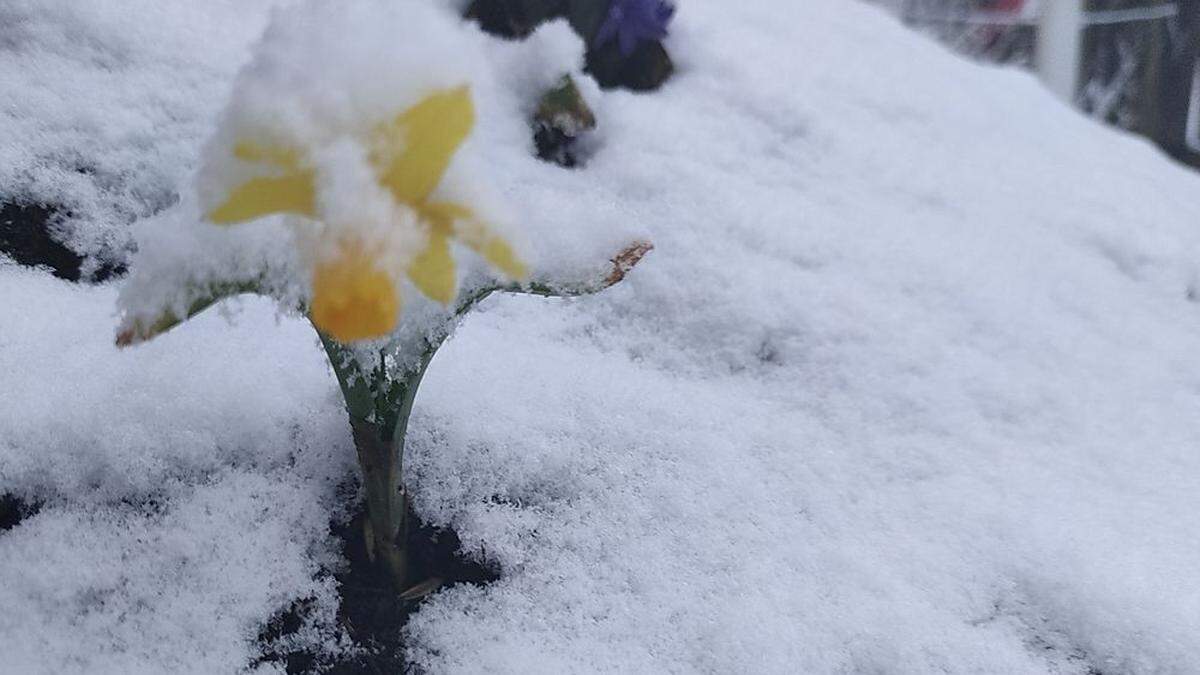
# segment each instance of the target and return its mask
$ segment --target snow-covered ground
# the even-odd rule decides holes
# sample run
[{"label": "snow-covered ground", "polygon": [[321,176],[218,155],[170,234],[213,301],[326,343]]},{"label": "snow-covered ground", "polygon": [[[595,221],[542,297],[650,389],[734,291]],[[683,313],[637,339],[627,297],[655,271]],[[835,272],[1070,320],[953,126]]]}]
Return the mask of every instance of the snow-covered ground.
[{"label": "snow-covered ground", "polygon": [[[431,673],[692,672],[1200,673],[1200,177],[1172,164],[1147,144],[1096,125],[1056,102],[1029,75],[970,64],[906,31],[879,8],[846,0],[690,0],[681,4],[668,44],[681,70],[661,92],[645,95],[590,90],[601,123],[587,167],[573,172],[537,162],[521,146],[494,180],[516,207],[567,227],[636,226],[657,248],[621,286],[577,301],[498,296],[469,318],[433,362],[416,405],[408,470],[420,513],[457,529],[469,550],[499,564],[503,578],[488,587],[457,586],[433,597],[408,624],[411,663]],[[330,640],[337,593],[326,571],[337,562],[328,519],[344,512],[354,453],[334,382],[310,327],[259,299],[232,303],[134,351],[112,347],[117,285],[84,288],[0,264],[0,491],[46,502],[39,513],[0,536],[0,672],[236,672],[254,661],[258,629],[295,599],[317,599],[310,640]],[[79,211],[81,242],[119,240],[124,222],[184,191],[237,69],[266,18],[265,3],[123,0],[87,5],[65,0],[13,0],[0,7],[0,193],[62,198]]]}]

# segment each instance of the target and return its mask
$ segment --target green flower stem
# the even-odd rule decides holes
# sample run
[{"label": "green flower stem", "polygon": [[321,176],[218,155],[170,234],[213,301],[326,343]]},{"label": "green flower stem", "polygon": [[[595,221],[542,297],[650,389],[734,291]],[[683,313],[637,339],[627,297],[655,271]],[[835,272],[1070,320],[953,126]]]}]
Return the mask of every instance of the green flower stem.
[{"label": "green flower stem", "polygon": [[[361,470],[368,514],[364,536],[372,559],[384,567],[399,593],[422,580],[409,578],[409,553],[407,546],[409,500],[403,481],[403,464],[407,427],[419,385],[430,362],[445,338],[424,344],[417,366],[397,377],[388,371],[385,351],[380,351],[378,364],[367,373],[354,352],[317,330],[344,397]],[[486,286],[461,297],[455,306],[453,321],[457,322],[480,302],[495,292],[523,293],[549,297],[581,296],[599,292],[621,281],[625,275],[652,247],[646,243],[638,243],[628,248],[612,260],[608,276],[584,282],[556,284],[533,283]]]},{"label": "green flower stem", "polygon": [[417,366],[397,380],[388,373],[385,353],[381,351],[379,364],[370,372],[364,373],[360,363],[347,348],[318,331],[344,397],[362,476],[367,508],[364,537],[370,557],[386,571],[398,592],[410,586],[407,543],[409,502],[403,481],[403,462],[407,428],[417,390],[427,367],[439,345],[427,345]]}]

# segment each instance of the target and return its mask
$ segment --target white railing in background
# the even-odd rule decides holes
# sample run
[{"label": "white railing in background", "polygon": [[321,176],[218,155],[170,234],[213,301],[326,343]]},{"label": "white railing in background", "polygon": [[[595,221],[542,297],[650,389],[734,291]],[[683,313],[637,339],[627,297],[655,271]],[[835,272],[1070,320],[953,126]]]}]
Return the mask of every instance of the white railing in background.
[{"label": "white railing in background", "polygon": [[1200,60],[1190,65],[1200,52],[1200,0],[1148,0],[1104,3],[1091,0],[868,0],[887,7],[907,24],[929,34],[955,50],[981,60],[1022,66],[1034,71],[1054,95],[1100,120],[1150,136],[1173,154],[1200,167]]},{"label": "white railing in background", "polygon": [[1193,72],[1191,96],[1186,125],[1185,142],[1188,149],[1196,153],[1200,153],[1200,61],[1196,62]]},{"label": "white railing in background", "polygon": [[1054,0],[1042,5],[1038,20],[1035,56],[1035,68],[1044,84],[1061,99],[1073,102],[1079,89],[1082,58],[1083,30],[1086,13],[1084,9],[1084,0]]},{"label": "white railing in background", "polygon": [[1085,12],[1083,21],[1084,25],[1108,25],[1122,23],[1129,23],[1145,21],[1151,21],[1170,18],[1177,16],[1179,12],[1178,6],[1174,4],[1167,5]]},{"label": "white railing in background", "polygon": [[[1088,26],[1104,26],[1162,20],[1172,18],[1178,14],[1178,7],[1174,4],[1107,10],[1085,11],[1084,0],[1054,0],[1042,4],[1037,29],[1036,69],[1041,79],[1052,92],[1065,101],[1074,102],[1081,91],[1083,32]],[[1084,95],[1093,99],[1096,105],[1092,109],[1099,112],[1101,117],[1107,117],[1118,103],[1121,89],[1132,80],[1137,65],[1134,57],[1123,61],[1115,81],[1103,91],[1083,91]]]},{"label": "white railing in background", "polygon": [[[906,21],[922,24],[934,23],[1001,26],[1010,25],[1023,25],[1034,26],[1039,25],[1040,3],[1027,1],[1016,11],[989,9],[972,9],[960,6],[955,6],[946,11],[929,11],[927,6],[915,1],[904,5],[901,14]],[[1080,25],[1106,25],[1156,20],[1174,17],[1179,13],[1178,5],[1172,3],[1164,5],[1095,11],[1083,11],[1080,20]],[[1074,0],[1056,0],[1049,5],[1071,4]]]},{"label": "white railing in background", "polygon": [[[1077,104],[1099,117],[1109,118],[1121,102],[1124,88],[1133,81],[1140,56],[1127,44],[1116,45],[1118,64],[1101,80],[1085,77],[1084,32],[1090,27],[1116,26],[1172,19],[1180,13],[1177,2],[1088,11],[1084,0],[903,0],[889,4],[908,24],[925,27],[956,49],[986,60],[1013,62],[1032,67],[1051,91],[1064,100]],[[1195,144],[1200,145],[1200,101],[1194,114]]]}]

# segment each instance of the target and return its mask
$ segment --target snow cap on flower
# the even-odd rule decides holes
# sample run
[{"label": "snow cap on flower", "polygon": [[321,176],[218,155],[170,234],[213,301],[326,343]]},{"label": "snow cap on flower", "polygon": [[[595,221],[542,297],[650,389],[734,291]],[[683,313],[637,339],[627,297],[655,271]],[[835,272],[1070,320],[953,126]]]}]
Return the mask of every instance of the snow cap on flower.
[{"label": "snow cap on flower", "polygon": [[667,0],[611,0],[608,11],[592,42],[597,46],[602,46],[616,39],[621,55],[629,57],[641,41],[660,41],[667,36],[667,27],[675,12],[675,6]]},{"label": "snow cap on flower", "polygon": [[440,192],[443,176],[475,126],[476,114],[471,88],[471,73],[480,71],[478,58],[458,21],[432,4],[418,0],[365,0],[349,4],[317,0],[277,14],[250,66],[240,75],[220,132],[209,146],[198,188],[209,221],[229,225],[286,213],[310,262],[312,289],[309,313],[320,330],[342,342],[380,337],[395,328],[401,305],[399,286],[406,277],[423,295],[444,304],[452,302],[457,290],[457,272],[450,241],[455,240],[472,249],[507,277],[522,278],[526,270],[510,246],[467,206]]}]

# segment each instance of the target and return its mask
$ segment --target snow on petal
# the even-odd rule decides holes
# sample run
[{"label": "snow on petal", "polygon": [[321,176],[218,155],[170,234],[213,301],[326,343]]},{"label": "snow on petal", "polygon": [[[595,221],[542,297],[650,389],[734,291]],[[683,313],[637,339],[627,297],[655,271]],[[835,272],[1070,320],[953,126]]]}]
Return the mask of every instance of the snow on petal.
[{"label": "snow on petal", "polygon": [[[440,182],[453,155],[472,130],[475,122],[475,113],[469,87],[461,86],[454,89],[431,94],[404,112],[382,130],[380,135],[382,142],[376,142],[373,155],[383,164],[382,181],[401,203],[416,204],[425,201]],[[393,145],[397,145],[402,149],[385,158],[380,155]]]}]

